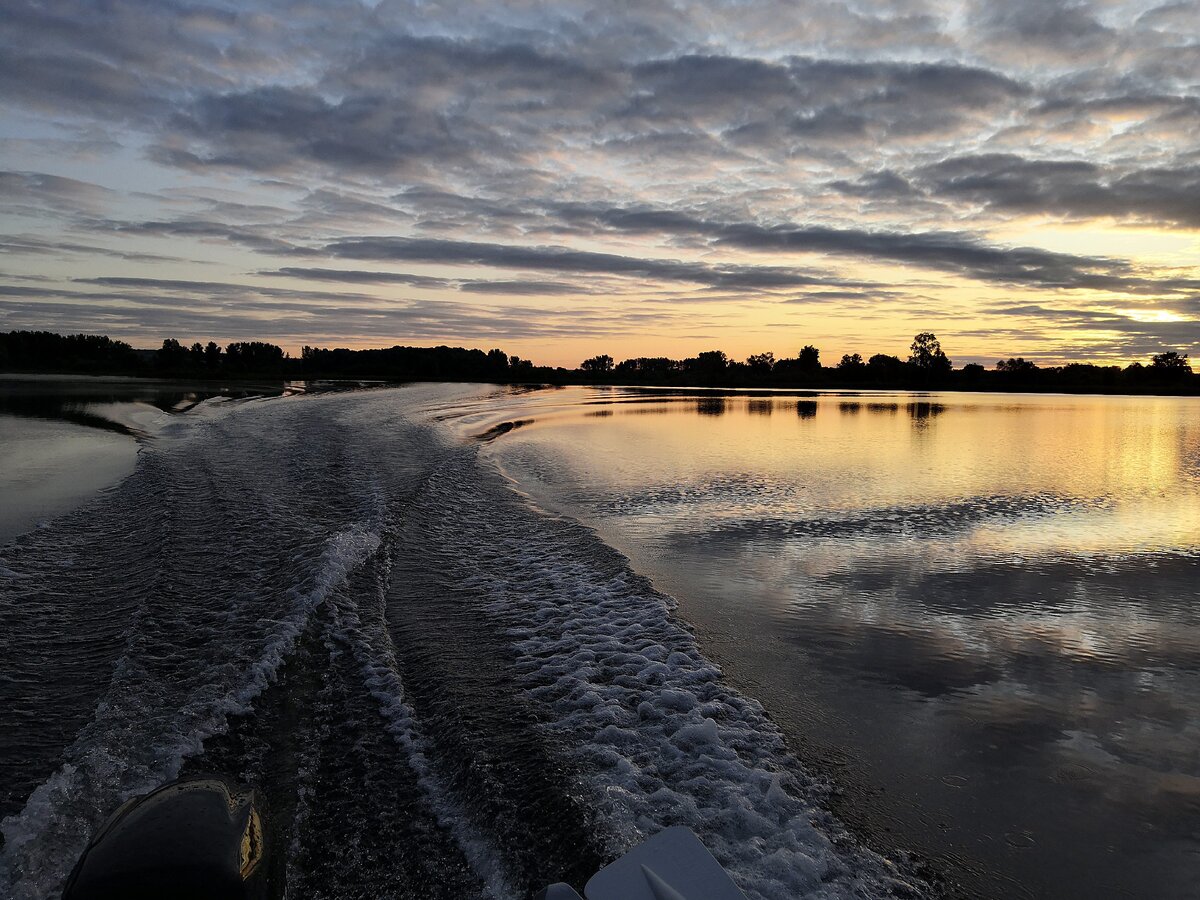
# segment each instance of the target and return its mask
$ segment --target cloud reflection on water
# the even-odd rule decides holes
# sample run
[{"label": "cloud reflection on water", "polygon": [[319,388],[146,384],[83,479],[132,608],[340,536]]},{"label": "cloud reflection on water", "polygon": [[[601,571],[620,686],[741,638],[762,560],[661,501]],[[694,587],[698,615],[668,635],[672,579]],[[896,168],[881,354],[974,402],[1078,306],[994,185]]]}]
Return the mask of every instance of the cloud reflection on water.
[{"label": "cloud reflection on water", "polygon": [[1200,607],[1200,402],[1190,399],[886,394],[764,395],[617,392],[605,395],[616,414],[591,428],[562,427],[579,420],[571,397],[558,396],[533,427],[497,452],[506,470],[536,480],[546,499],[591,522],[660,584],[680,595],[684,613],[706,631],[732,676],[743,675],[794,737],[819,757],[850,759],[844,777],[861,779],[873,798],[864,818],[896,816],[910,846],[972,862],[992,874],[971,885],[979,895],[1009,896],[1009,877],[1046,896],[1184,896],[1200,872]]}]

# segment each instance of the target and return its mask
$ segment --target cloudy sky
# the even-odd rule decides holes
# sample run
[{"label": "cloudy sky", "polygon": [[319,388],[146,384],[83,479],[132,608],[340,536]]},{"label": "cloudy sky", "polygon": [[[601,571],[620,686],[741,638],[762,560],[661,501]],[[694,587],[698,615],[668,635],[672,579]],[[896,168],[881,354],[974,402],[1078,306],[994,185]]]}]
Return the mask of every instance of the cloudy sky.
[{"label": "cloudy sky", "polygon": [[1019,354],[1041,360],[1129,361],[1169,347],[1200,356],[1200,2],[837,0],[419,2],[134,0],[0,0],[0,327],[102,332],[148,347],[171,335],[186,340],[270,339],[287,347],[450,343],[504,349],[545,363],[573,365],[590,354],[683,356],[718,346],[736,357],[816,343],[828,363],[847,351],[903,353],[914,331],[934,329],[957,364]]}]

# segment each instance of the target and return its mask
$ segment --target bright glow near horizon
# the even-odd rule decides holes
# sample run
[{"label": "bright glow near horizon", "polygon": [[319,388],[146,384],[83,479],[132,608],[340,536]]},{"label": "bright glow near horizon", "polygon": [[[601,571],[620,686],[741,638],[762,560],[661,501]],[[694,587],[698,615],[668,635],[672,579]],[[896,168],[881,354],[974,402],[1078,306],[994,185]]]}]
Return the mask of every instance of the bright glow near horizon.
[{"label": "bright glow near horizon", "polygon": [[320,4],[267,0],[239,4],[65,0],[50,7],[17,4],[5,14],[0,100],[0,327],[100,332],[146,347],[162,340],[262,339],[299,347],[446,343],[501,348],[542,363],[572,366],[592,354],[685,356],[716,347],[737,358],[767,350],[784,357],[815,343],[828,364],[846,352],[903,354],[914,331],[935,330],[956,364],[1020,355],[1040,361],[1128,362],[1167,348],[1200,354],[1200,179],[1194,139],[1200,128],[1200,9],[1195,2],[955,3],[932,0],[614,4],[607,10],[592,3]]}]

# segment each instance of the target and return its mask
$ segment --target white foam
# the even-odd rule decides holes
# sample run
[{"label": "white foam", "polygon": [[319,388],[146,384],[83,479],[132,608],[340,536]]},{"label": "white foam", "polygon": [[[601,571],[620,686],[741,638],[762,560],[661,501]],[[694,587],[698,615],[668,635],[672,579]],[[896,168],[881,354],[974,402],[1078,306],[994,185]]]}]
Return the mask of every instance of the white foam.
[{"label": "white foam", "polygon": [[463,547],[465,585],[490,598],[489,610],[509,625],[522,683],[531,698],[551,711],[544,726],[575,758],[613,855],[667,826],[685,823],[697,832],[752,900],[776,900],[787,897],[829,898],[919,896],[921,889],[904,881],[893,863],[857,845],[826,810],[827,786],[806,775],[759,704],[728,687],[718,667],[702,656],[690,631],[672,617],[673,601],[657,592],[582,526],[506,501],[467,505],[458,490],[478,498],[481,485],[470,485],[461,477],[435,485],[458,524],[446,532],[468,542]]},{"label": "white foam", "polygon": [[453,793],[441,780],[430,761],[430,750],[412,709],[404,700],[404,688],[399,676],[392,643],[386,629],[364,626],[355,605],[350,604],[334,607],[335,626],[341,638],[350,646],[370,694],[377,702],[388,733],[402,751],[439,824],[452,835],[474,873],[484,885],[488,897],[494,900],[517,900],[519,895],[513,886],[514,880],[504,868],[502,855],[492,841],[474,825],[468,813],[455,801]]}]

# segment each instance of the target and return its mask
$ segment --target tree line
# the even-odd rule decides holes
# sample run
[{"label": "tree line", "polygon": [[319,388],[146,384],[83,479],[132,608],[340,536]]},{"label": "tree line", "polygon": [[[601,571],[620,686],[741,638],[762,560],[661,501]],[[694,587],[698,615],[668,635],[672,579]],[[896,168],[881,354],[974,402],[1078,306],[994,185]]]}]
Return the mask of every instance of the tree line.
[{"label": "tree line", "polygon": [[845,354],[832,366],[822,365],[819,348],[806,344],[795,357],[776,359],[771,351],[752,355],[740,362],[715,349],[681,361],[664,357],[627,359],[617,364],[610,355],[598,355],[582,362],[579,370],[586,380],[597,383],[684,385],[748,387],[847,387],[862,388],[1053,391],[1200,393],[1200,376],[1194,375],[1187,356],[1169,349],[1150,357],[1147,363],[1135,362],[1124,367],[1076,363],[1044,367],[1020,357],[999,360],[992,370],[974,362],[956,369],[933,332],[923,332],[914,336],[907,358],[879,353],[864,359],[860,353]]},{"label": "tree line", "polygon": [[566,382],[569,370],[535,366],[532,362],[496,349],[486,351],[456,347],[403,347],[358,350],[304,347],[299,357],[294,357],[275,344],[259,341],[241,341],[220,345],[214,341],[186,345],[175,339],[165,339],[157,350],[136,349],[125,342],[98,335],[64,335],[42,331],[13,331],[0,334],[0,372],[121,375],[205,380],[235,378],[278,379],[438,380],[498,382]]},{"label": "tree line", "polygon": [[304,347],[298,358],[276,345],[262,341],[185,343],[167,338],[157,350],[139,350],[124,342],[97,335],[63,335],[41,331],[0,332],[0,372],[126,375],[207,380],[233,378],[284,379],[427,380],[567,384],[575,383],[727,387],[830,387],[1045,391],[1200,393],[1200,375],[1194,374],[1186,356],[1170,349],[1123,367],[1076,363],[1044,367],[1019,357],[999,360],[993,369],[974,363],[955,368],[932,331],[915,335],[907,356],[846,354],[833,366],[823,365],[818,347],[806,345],[793,357],[777,359],[771,351],[752,355],[743,361],[733,360],[720,349],[679,360],[666,357],[638,357],[617,362],[606,353],[589,358],[576,369],[540,366],[499,349],[484,350],[445,346],[362,349]]},{"label": "tree line", "polygon": [[232,342],[223,347],[211,341],[204,345],[197,343],[187,346],[174,339],[166,339],[157,350],[137,350],[127,343],[104,336],[83,334],[65,335],[43,331],[11,331],[0,335],[0,371],[24,373],[52,373],[206,378],[216,376],[263,375],[288,375],[289,357],[280,347],[260,341]]}]

